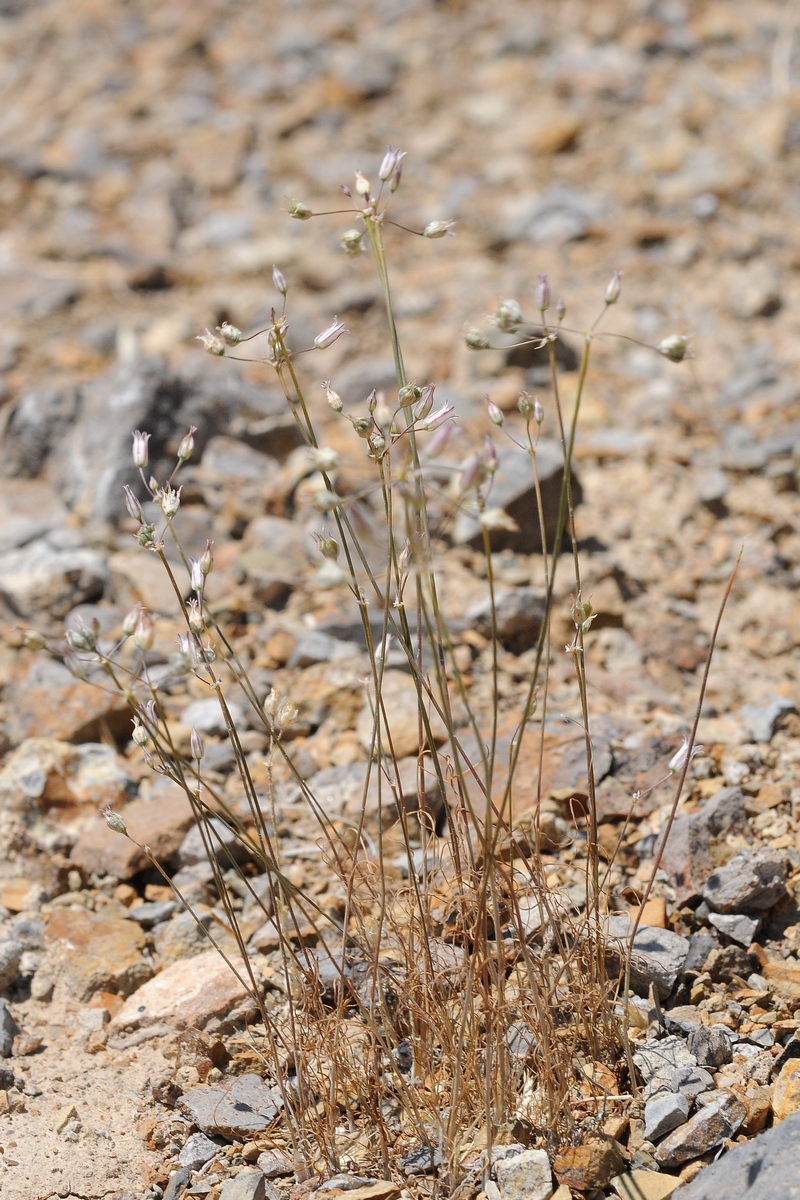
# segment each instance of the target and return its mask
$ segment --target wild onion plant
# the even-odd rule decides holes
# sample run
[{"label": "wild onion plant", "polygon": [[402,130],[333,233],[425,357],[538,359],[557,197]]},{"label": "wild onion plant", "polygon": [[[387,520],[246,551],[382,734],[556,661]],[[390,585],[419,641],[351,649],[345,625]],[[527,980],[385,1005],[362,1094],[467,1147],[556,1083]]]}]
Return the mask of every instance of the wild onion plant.
[{"label": "wild onion plant", "polygon": [[[319,542],[325,581],[348,590],[369,657],[365,688],[373,713],[361,812],[354,826],[332,818],[296,767],[287,737],[298,714],[291,695],[258,692],[231,637],[205,601],[213,547],[195,561],[182,551],[180,530],[180,469],[193,453],[193,430],[186,433],[169,480],[148,476],[148,433],[136,431],[133,452],[142,487],[125,491],[142,552],[156,555],[170,581],[182,624],[176,670],[194,674],[217,697],[247,804],[246,815],[234,813],[220,789],[204,773],[202,739],[193,730],[188,754],[177,747],[146,657],[154,636],[149,615],[139,607],[125,621],[123,642],[103,650],[96,629],[68,633],[72,662],[124,693],[135,717],[133,735],[152,769],[181,786],[192,805],[238,955],[220,946],[258,1008],[251,1035],[283,1106],[276,1139],[291,1144],[298,1177],[350,1168],[402,1178],[411,1161],[435,1178],[435,1195],[466,1195],[485,1170],[495,1143],[512,1139],[552,1150],[599,1127],[623,1105],[628,1086],[617,975],[608,973],[604,931],[609,868],[599,849],[584,641],[594,616],[582,590],[571,465],[591,354],[604,314],[620,297],[621,273],[613,274],[594,323],[585,330],[570,419],[566,420],[555,346],[565,327],[564,302],[552,303],[547,277],[540,277],[528,317],[515,300],[500,303],[493,324],[546,353],[550,374],[546,411],[539,397],[519,396],[519,420],[511,421],[489,400],[489,419],[528,454],[542,547],[544,615],[511,740],[500,737],[500,661],[493,533],[515,526],[510,516],[491,502],[499,455],[490,437],[462,463],[450,494],[451,509],[469,510],[480,526],[490,610],[488,712],[477,704],[442,597],[440,561],[447,526],[432,465],[447,445],[457,413],[408,373],[395,317],[383,234],[391,223],[404,154],[390,147],[378,171],[378,187],[358,172],[342,213],[352,225],[340,239],[348,256],[370,252],[380,282],[396,376],[396,391],[340,398],[331,380],[309,393],[302,384],[316,357],[346,331],[337,318],[305,348],[292,343],[289,287],[279,268],[272,273],[278,300],[266,328],[246,335],[228,322],[200,337],[210,355],[259,362],[274,373],[316,471],[315,505],[330,526]],[[579,690],[589,795],[575,830],[576,860],[584,874],[585,904],[574,904],[549,883],[540,819],[551,657],[564,649],[550,644],[558,572],[572,572],[571,655]],[[338,881],[341,903],[333,913],[291,880],[279,827],[281,797],[273,781],[277,769],[290,776],[318,827],[326,864]],[[407,803],[383,688],[391,646],[416,689],[419,729],[416,810]],[[350,495],[338,486],[338,455],[324,443],[331,411],[351,426],[353,450],[370,473],[373,501],[382,523],[381,559],[364,542]],[[237,891],[274,923],[279,968],[266,991],[246,945],[228,870],[238,873]],[[563,463],[557,513],[545,512],[537,456],[540,432],[547,423],[560,441]],[[266,776],[255,778],[233,714],[232,697],[244,700],[269,742]],[[516,796],[523,741],[539,743],[536,800],[521,823]],[[384,842],[387,828],[401,843],[406,866],[400,875],[387,862]],[[688,352],[684,337],[669,337],[653,350],[676,362]],[[245,853],[225,856],[220,823],[239,838]],[[472,329],[465,343],[477,352],[492,345],[493,333]],[[450,234],[452,221],[433,221],[420,232],[429,241]],[[289,213],[300,221],[323,217],[296,200]],[[242,858],[257,864],[269,885],[256,888]],[[129,837],[123,814],[107,813],[109,825]],[[619,1088],[610,1087],[598,1064],[618,1073]],[[366,814],[377,793],[378,831]]]}]

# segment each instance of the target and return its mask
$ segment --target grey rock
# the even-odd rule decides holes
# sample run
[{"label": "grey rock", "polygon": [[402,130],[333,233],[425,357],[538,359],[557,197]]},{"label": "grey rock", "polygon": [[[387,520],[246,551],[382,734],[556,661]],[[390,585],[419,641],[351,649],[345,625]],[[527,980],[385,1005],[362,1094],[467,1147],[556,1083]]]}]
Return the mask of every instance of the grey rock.
[{"label": "grey rock", "polygon": [[4,432],[4,446],[2,474],[11,479],[33,479],[39,474],[52,447],[63,439],[75,414],[77,399],[74,389],[39,388],[23,393],[19,398]]},{"label": "grey rock", "polygon": [[719,944],[715,938],[704,932],[690,935],[689,942],[689,949],[684,966],[684,971],[702,971],[710,953],[719,948]]},{"label": "grey rock", "polygon": [[129,909],[129,916],[136,921],[145,929],[149,929],[160,922],[168,920],[176,910],[178,906],[176,901],[162,901],[160,902],[148,902],[136,905]]},{"label": "grey rock", "polygon": [[181,1165],[195,1171],[211,1160],[220,1150],[220,1144],[213,1141],[203,1133],[196,1133],[189,1138],[181,1150],[178,1157]]},{"label": "grey rock", "polygon": [[375,1178],[345,1173],[338,1173],[323,1181],[317,1190],[321,1192],[334,1191],[351,1191],[372,1186],[376,1182]]},{"label": "grey rock", "polygon": [[749,976],[758,966],[758,958],[741,947],[734,945],[729,946],[713,951],[706,960],[705,967],[714,982],[721,983],[731,983],[735,976],[746,980]]},{"label": "grey rock", "polygon": [[359,644],[343,641],[321,630],[310,630],[299,634],[286,666],[304,668],[321,662],[334,661],[359,655],[361,649]]},{"label": "grey rock", "polygon": [[702,896],[712,909],[724,913],[746,911],[763,911],[772,907],[785,896],[786,861],[781,853],[766,848],[758,851],[739,854],[708,877],[702,889]]},{"label": "grey rock", "polygon": [[238,1173],[236,1177],[226,1182],[220,1194],[220,1200],[265,1200],[267,1194],[266,1179],[258,1168],[245,1168]]},{"label": "grey rock", "polygon": [[709,1026],[699,1025],[689,1034],[687,1042],[689,1050],[695,1057],[699,1065],[716,1068],[733,1060],[733,1045],[725,1026],[718,1024]]},{"label": "grey rock", "polygon": [[746,1118],[747,1111],[744,1105],[729,1092],[721,1092],[718,1099],[706,1105],[684,1124],[667,1136],[656,1151],[656,1160],[661,1168],[673,1168],[699,1157],[723,1143],[727,1139],[733,1137]]},{"label": "grey rock", "polygon": [[[517,532],[502,530],[492,532],[490,539],[493,550],[511,549],[523,553],[538,552],[542,550],[535,491],[529,456],[526,451],[513,447],[498,450],[498,466],[489,500],[490,506],[503,508],[519,527]],[[560,447],[552,441],[543,438],[537,449],[537,459],[545,517],[545,532],[550,545],[555,534],[563,474],[563,461]],[[464,510],[456,518],[453,529],[453,541],[479,550],[482,544],[482,532],[476,516]],[[573,502],[577,505],[582,497],[580,483],[573,468],[572,481]]]},{"label": "grey rock", "polygon": [[284,1154],[279,1151],[267,1150],[258,1156],[257,1165],[267,1180],[291,1175],[295,1172],[291,1160]]},{"label": "grey rock", "polygon": [[566,185],[556,184],[526,206],[511,223],[507,233],[511,240],[525,239],[538,244],[561,244],[584,237],[592,224],[601,214],[596,200],[587,193]]},{"label": "grey rock", "polygon": [[697,1064],[695,1058],[681,1037],[670,1036],[665,1039],[642,1042],[634,1055],[634,1062],[645,1080],[644,1099],[648,1099],[662,1091],[681,1093],[691,1098],[713,1087],[713,1077]]},{"label": "grey rock", "polygon": [[186,1167],[181,1167],[171,1175],[163,1196],[163,1200],[177,1200],[183,1193],[188,1185],[190,1178],[190,1170]]},{"label": "grey rock", "polygon": [[[233,864],[247,861],[251,857],[248,849],[236,832],[229,828],[228,824],[219,817],[215,817],[206,823],[208,828],[206,834],[210,850],[225,869]],[[181,867],[191,866],[207,859],[207,853],[200,827],[196,824],[187,833],[178,852],[178,861]]]},{"label": "grey rock", "polygon": [[[563,749],[552,776],[551,788],[553,792],[569,790],[575,798],[587,798],[589,793],[586,749],[584,737],[581,735],[573,741],[567,743]],[[608,775],[612,768],[613,758],[610,740],[600,730],[592,727],[592,763],[595,786],[600,784]],[[627,803],[630,809],[630,797]]]},{"label": "grey rock", "polygon": [[265,1129],[277,1115],[282,1102],[280,1096],[269,1088],[260,1076],[246,1073],[223,1086],[199,1087],[183,1094],[178,1105],[203,1132],[209,1135],[216,1134],[229,1140],[248,1140]]},{"label": "grey rock", "polygon": [[[545,594],[540,590],[529,587],[518,587],[498,592],[495,599],[495,618],[498,638],[504,643],[513,642],[521,649],[533,645],[538,637],[545,614],[546,604]],[[492,630],[491,598],[487,598],[472,608],[467,615],[468,622],[482,634],[490,637]]]},{"label": "grey rock", "polygon": [[712,849],[715,843],[729,834],[748,834],[748,825],[743,793],[738,787],[724,788],[693,814],[679,818],[675,821],[662,857],[662,866],[676,890],[676,904],[682,905],[698,897],[705,882],[714,871]]},{"label": "grey rock", "polygon": [[43,480],[23,479],[0,479],[0,548],[3,552],[23,546],[65,524],[68,516],[67,511],[51,486]]},{"label": "grey rock", "polygon": [[[671,992],[684,965],[689,949],[689,940],[669,930],[640,925],[634,939],[631,958],[631,985],[636,992],[646,994],[651,984],[655,987],[660,998],[665,999]],[[609,918],[608,929],[611,938],[618,939],[619,953],[623,951],[633,925],[627,916]]]},{"label": "grey rock", "polygon": [[98,551],[81,546],[59,545],[60,537],[55,531],[50,538],[41,538],[6,553],[3,559],[3,571],[0,583],[0,595],[16,614],[23,617],[45,612],[55,617],[63,617],[80,602],[100,598],[108,581],[108,572],[104,558]]},{"label": "grey rock", "polygon": [[763,743],[769,742],[774,735],[780,718],[787,713],[796,711],[796,703],[787,697],[775,697],[769,705],[762,707],[751,705],[742,706],[739,714],[751,741]]},{"label": "grey rock", "polygon": [[210,438],[203,454],[198,474],[202,482],[223,483],[231,483],[240,486],[242,482],[254,482],[263,485],[276,477],[280,468],[277,459],[261,453],[239,439],[224,436]]},{"label": "grey rock", "polygon": [[526,1149],[520,1153],[504,1158],[496,1163],[494,1170],[496,1180],[503,1200],[548,1200],[552,1193],[552,1171],[547,1151],[540,1149]]},{"label": "grey rock", "polygon": [[0,998],[0,1057],[10,1057],[14,1038],[20,1031],[18,1026],[11,1013],[6,1000]]},{"label": "grey rock", "polygon": [[688,1117],[690,1105],[689,1099],[682,1093],[659,1092],[645,1104],[645,1128],[644,1135],[647,1140],[655,1142],[685,1122]]},{"label": "grey rock", "polygon": [[0,991],[4,991],[20,977],[20,961],[25,948],[22,942],[15,939],[5,939],[0,942]]},{"label": "grey rock", "polygon": [[800,1142],[800,1113],[793,1114],[777,1125],[746,1143],[735,1146],[718,1161],[707,1167],[690,1183],[678,1189],[673,1195],[673,1200],[717,1200],[721,1197],[740,1198],[750,1200],[800,1200],[800,1174],[798,1170],[798,1146]]},{"label": "grey rock", "polygon": [[709,923],[732,940],[744,947],[750,946],[754,940],[761,924],[761,920],[741,914],[726,914],[710,912],[708,916]]},{"label": "grey rock", "polygon": [[[193,701],[181,713],[181,723],[197,728],[198,732],[221,736],[227,736],[228,731],[219,702],[215,697]],[[247,709],[245,705],[234,701],[228,701],[227,705],[236,728],[240,730],[248,728]]]},{"label": "grey rock", "polygon": [[771,1029],[764,1027],[754,1027],[746,1036],[746,1040],[757,1046],[767,1049],[771,1047],[775,1044],[775,1036]]},{"label": "grey rock", "polygon": [[236,559],[236,565],[253,585],[256,598],[265,605],[273,605],[284,600],[291,590],[299,586],[309,567],[309,560],[304,548],[303,539],[296,524],[283,518],[274,516],[262,516],[251,522],[242,541],[242,549]]},{"label": "grey rock", "polygon": [[445,1162],[444,1153],[437,1147],[430,1147],[423,1145],[402,1156],[399,1161],[400,1168],[409,1176],[416,1176],[432,1173]]}]

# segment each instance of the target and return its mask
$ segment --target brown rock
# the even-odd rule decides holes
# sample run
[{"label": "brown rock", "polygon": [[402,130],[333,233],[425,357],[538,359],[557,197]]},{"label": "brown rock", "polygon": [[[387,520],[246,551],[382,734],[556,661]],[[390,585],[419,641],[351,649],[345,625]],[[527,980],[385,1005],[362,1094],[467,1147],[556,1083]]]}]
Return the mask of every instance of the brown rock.
[{"label": "brown rock", "polygon": [[[162,564],[154,555],[131,549],[112,554],[108,562],[115,599],[124,609],[129,610],[138,602],[152,612],[169,615],[175,612],[177,603],[176,595]],[[190,590],[183,571],[175,575],[181,584],[186,582],[186,594]]]},{"label": "brown rock", "polygon": [[[189,800],[180,788],[168,781],[158,780],[149,799],[134,800],[121,811],[131,836],[140,846],[148,845],[159,863],[168,860],[176,854],[185,835],[194,820]],[[111,830],[103,817],[98,816],[83,832],[71,853],[71,860],[87,871],[99,874],[112,874],[123,880],[130,878],[148,865],[149,861],[143,850],[126,837]]]},{"label": "brown rock", "polygon": [[139,926],[131,921],[105,917],[87,911],[61,908],[49,916],[44,938],[51,948],[51,956],[73,999],[88,1001],[97,990],[109,990],[127,996],[152,976],[152,968],[142,955],[146,940]]},{"label": "brown rock", "polygon": [[656,1160],[661,1167],[672,1168],[699,1157],[734,1135],[747,1117],[747,1108],[731,1092],[719,1092],[719,1098],[699,1109],[688,1121],[666,1137],[656,1150]]},{"label": "brown rock", "polygon": [[332,1197],[336,1200],[394,1200],[402,1194],[401,1186],[386,1180],[377,1180],[373,1183],[356,1188],[326,1188],[324,1194],[327,1200]]},{"label": "brown rock", "polygon": [[176,961],[143,986],[130,998],[112,1020],[111,1027],[116,1030],[131,1029],[161,1023],[168,1024],[180,1029],[201,1027],[209,1018],[227,1013],[246,994],[246,990],[216,950],[211,949],[192,958]]},{"label": "brown rock", "polygon": [[619,1146],[611,1139],[595,1138],[580,1146],[567,1148],[557,1155],[553,1165],[553,1170],[558,1182],[578,1191],[588,1191],[606,1187],[612,1178],[624,1169],[625,1159]]},{"label": "brown rock", "polygon": [[66,668],[59,663],[37,658],[32,664],[26,676],[10,685],[6,694],[6,717],[4,731],[14,745],[32,737],[48,737],[67,742],[99,742],[101,734],[109,730],[115,737],[124,735],[130,728],[132,720],[128,706],[121,697],[74,678]]},{"label": "brown rock", "polygon": [[37,737],[27,739],[8,756],[0,775],[0,800],[12,807],[26,807],[33,802],[42,810],[54,805],[119,805],[127,799],[132,782],[115,752],[109,746],[90,743],[77,746],[52,738]]},{"label": "brown rock", "polygon": [[[419,719],[419,700],[415,684],[411,675],[398,670],[387,670],[383,676],[382,700],[389,723],[390,739],[386,732],[383,720],[381,724],[383,749],[398,758],[403,758],[417,753],[420,748]],[[368,749],[371,744],[374,721],[372,703],[366,703],[357,721],[357,733],[362,745]],[[425,705],[430,714],[431,729],[436,744],[440,744],[447,738],[443,723],[431,706]]]},{"label": "brown rock", "polygon": [[796,958],[765,963],[760,970],[769,983],[772,989],[781,997],[792,1000],[800,998],[800,963]]},{"label": "brown rock", "polygon": [[800,1059],[791,1059],[783,1065],[773,1087],[771,1105],[775,1121],[782,1121],[788,1116],[800,1110]]}]

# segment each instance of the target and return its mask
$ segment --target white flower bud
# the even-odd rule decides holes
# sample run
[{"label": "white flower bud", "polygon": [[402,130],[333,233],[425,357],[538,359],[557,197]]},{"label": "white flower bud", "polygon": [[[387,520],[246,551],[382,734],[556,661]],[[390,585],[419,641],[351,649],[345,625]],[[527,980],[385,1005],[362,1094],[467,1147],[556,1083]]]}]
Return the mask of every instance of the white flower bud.
[{"label": "white flower bud", "polygon": [[355,188],[358,195],[365,197],[369,195],[370,189],[370,185],[369,181],[360,171],[356,171],[355,176]]},{"label": "white flower bud", "polygon": [[388,146],[379,170],[379,177],[382,182],[393,181],[394,176],[399,172],[401,163],[407,153]]},{"label": "white flower bud", "polygon": [[320,447],[312,449],[310,453],[316,467],[319,471],[327,473],[335,470],[338,465],[339,459],[338,453],[333,448]]},{"label": "white flower bud", "polygon": [[354,258],[360,256],[364,248],[363,243],[363,232],[356,229],[348,229],[340,236],[340,244],[342,248],[348,256]]},{"label": "white flower bud", "polygon": [[326,393],[326,397],[329,404],[334,411],[339,412],[343,411],[343,403],[340,396],[332,389],[330,379],[323,382],[322,386]]},{"label": "white flower bud", "polygon": [[533,409],[533,415],[535,422],[539,425],[541,425],[544,419],[544,412],[542,404],[538,395],[534,398]]},{"label": "white flower bud", "polygon": [[141,505],[129,485],[124,485],[123,489],[125,497],[125,503],[128,513],[133,519],[143,523],[144,521],[144,513]]},{"label": "white flower bud", "polygon": [[150,741],[150,735],[147,730],[136,717],[134,719],[133,728],[131,736],[134,743],[141,747],[147,746]]},{"label": "white flower bud", "polygon": [[686,338],[680,335],[671,335],[660,342],[657,347],[658,353],[674,362],[680,362],[685,358],[688,348],[688,342]]},{"label": "white flower bud", "polygon": [[524,320],[520,304],[512,298],[501,302],[494,315],[497,325],[504,333],[516,333]]},{"label": "white flower bud", "polygon": [[226,321],[220,326],[216,327],[217,332],[226,344],[232,346],[238,345],[242,341],[244,336],[241,330],[231,323]]},{"label": "white flower bud", "polygon": [[465,344],[467,348],[475,351],[487,349],[491,346],[488,337],[481,331],[477,329],[469,329],[464,336]]},{"label": "white flower bud", "polygon": [[180,499],[181,487],[176,491],[167,484],[160,492],[158,498],[160,506],[164,515],[168,520],[174,517],[180,508]]},{"label": "white flower bud", "polygon": [[213,568],[213,559],[212,550],[213,542],[207,541],[206,549],[201,556],[199,563],[200,569],[203,575],[207,576]]},{"label": "white flower bud", "polygon": [[435,220],[428,223],[423,232],[423,236],[430,239],[437,239],[449,234],[452,236],[452,230],[456,221],[449,220]]},{"label": "white flower bud", "polygon": [[191,728],[190,743],[192,756],[195,761],[199,763],[202,759],[204,754],[204,748],[202,740],[196,728],[194,726]]},{"label": "white flower bud", "polygon": [[277,715],[281,702],[280,695],[273,686],[264,702],[264,709],[265,713],[268,717],[273,718]]},{"label": "white flower bud", "polygon": [[623,272],[620,270],[615,270],[606,288],[604,299],[605,305],[610,306],[617,302],[621,291],[621,280]]},{"label": "white flower bud", "polygon": [[330,325],[314,338],[314,346],[319,349],[326,349],[331,345],[344,333],[350,332],[346,328],[344,324],[335,317],[333,321]]},{"label": "white flower bud", "polygon": [[482,527],[488,531],[502,530],[512,532],[517,532],[519,528],[517,524],[510,515],[500,508],[493,508],[487,510],[480,514],[479,521]]},{"label": "white flower bud", "polygon": [[184,436],[179,445],[177,456],[181,463],[188,461],[194,450],[194,434],[198,428],[194,426],[190,426],[188,433]]},{"label": "white flower bud", "polygon": [[134,466],[140,469],[147,468],[149,458],[148,445],[151,434],[137,430],[132,433],[133,443],[133,458]]},{"label": "white flower bud", "polygon": [[106,808],[102,812],[108,826],[111,830],[127,837],[127,827],[125,822],[121,816],[110,808]]},{"label": "white flower bud", "polygon": [[535,294],[535,301],[537,309],[541,313],[546,312],[550,305],[550,295],[549,280],[548,275],[538,275],[538,281]]},{"label": "white flower bud", "polygon": [[489,418],[493,424],[499,427],[502,427],[505,419],[502,410],[487,397],[487,410]]},{"label": "white flower bud", "polygon": [[273,285],[278,293],[285,297],[288,290],[288,285],[284,275],[277,265],[273,265],[272,275]]},{"label": "white flower bud", "polygon": [[313,215],[312,210],[302,202],[298,200],[291,200],[289,208],[289,215],[294,218],[300,220],[305,220],[310,219]]},{"label": "white flower bud", "polygon": [[140,651],[144,653],[148,652],[152,647],[154,639],[154,631],[151,623],[142,608],[138,611],[136,627],[133,636],[133,641],[136,648]]}]

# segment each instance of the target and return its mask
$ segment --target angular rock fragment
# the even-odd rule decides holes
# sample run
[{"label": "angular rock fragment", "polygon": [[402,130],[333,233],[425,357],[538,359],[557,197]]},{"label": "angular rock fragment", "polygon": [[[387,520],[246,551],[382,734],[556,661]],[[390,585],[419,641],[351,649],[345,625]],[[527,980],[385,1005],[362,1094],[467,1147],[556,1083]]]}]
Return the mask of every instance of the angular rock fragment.
[{"label": "angular rock fragment", "polygon": [[728,834],[746,834],[748,830],[744,796],[739,788],[732,787],[721,790],[694,813],[675,820],[663,854],[662,865],[676,889],[676,904],[682,905],[699,896],[703,886],[718,864],[714,861],[716,844],[722,844]]},{"label": "angular rock fragment", "polygon": [[[686,960],[689,948],[688,940],[670,930],[640,924],[634,939],[631,960],[631,985],[637,993],[646,994],[651,984],[655,987],[660,998],[665,999],[671,992]],[[616,947],[616,954],[622,956],[634,925],[627,916],[608,918],[608,932]]]},{"label": "angular rock fragment", "polygon": [[[279,1113],[282,1103],[279,1091],[271,1089],[259,1075],[245,1074],[228,1083],[217,1086],[196,1088],[184,1094],[178,1105],[205,1134],[221,1136],[228,1139],[245,1141],[264,1131]],[[259,1170],[258,1174],[263,1181],[263,1175]]]},{"label": "angular rock fragment", "polygon": [[693,1181],[673,1192],[673,1200],[718,1200],[722,1197],[752,1200],[800,1200],[800,1181],[797,1170],[797,1146],[800,1139],[800,1114],[795,1114],[771,1129],[759,1135],[751,1141],[735,1146],[718,1161],[705,1168]]},{"label": "angular rock fragment", "polygon": [[690,1103],[688,1098],[681,1093],[660,1092],[645,1103],[645,1138],[654,1143],[686,1121],[689,1113]]},{"label": "angular rock fragment", "polygon": [[710,1151],[735,1134],[746,1118],[747,1111],[744,1105],[729,1092],[721,1092],[718,1098],[698,1110],[694,1116],[668,1136],[656,1150],[656,1160],[662,1168],[675,1168]]},{"label": "angular rock fragment", "polygon": [[85,911],[61,908],[49,914],[45,936],[53,962],[73,999],[88,1001],[96,991],[107,990],[127,996],[152,976],[152,966],[142,954],[146,940],[141,928],[133,922]]},{"label": "angular rock fragment", "polygon": [[246,995],[246,989],[215,949],[211,949],[188,959],[182,959],[173,963],[135,992],[114,1017],[111,1023],[112,1030],[126,1030],[163,1023],[178,1029],[202,1027],[211,1017],[226,1014]]},{"label": "angular rock fragment", "polygon": [[772,907],[785,896],[786,861],[782,853],[766,848],[761,850],[739,854],[710,875],[702,887],[702,895],[710,907],[721,913],[748,911],[764,911]]}]

